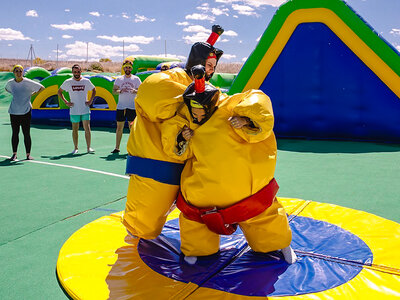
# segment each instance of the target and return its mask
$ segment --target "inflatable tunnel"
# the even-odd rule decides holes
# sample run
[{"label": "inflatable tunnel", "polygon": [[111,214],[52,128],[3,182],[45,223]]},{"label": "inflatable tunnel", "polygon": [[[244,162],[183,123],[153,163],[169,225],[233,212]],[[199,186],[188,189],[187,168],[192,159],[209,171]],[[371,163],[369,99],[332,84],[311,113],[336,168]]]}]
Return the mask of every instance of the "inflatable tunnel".
[{"label": "inflatable tunnel", "polygon": [[250,89],[260,89],[270,96],[273,104],[275,117],[275,131],[278,137],[354,140],[400,142],[400,54],[378,34],[354,11],[342,0],[293,0],[287,2],[279,8],[261,38],[257,46],[244,65],[228,92],[232,94]]},{"label": "inflatable tunnel", "polygon": [[[62,83],[67,79],[72,77],[72,74],[55,74],[44,79],[40,82],[45,88],[45,90],[35,97],[32,97],[32,122],[34,123],[55,124],[69,124],[69,109],[62,100],[58,98],[57,92]],[[112,94],[112,92],[114,81],[111,77],[100,75],[93,76],[87,76],[96,87],[96,95],[91,106],[91,123],[95,126],[109,126],[115,122],[115,113],[118,97]],[[69,100],[69,93],[64,93],[65,98]]]}]

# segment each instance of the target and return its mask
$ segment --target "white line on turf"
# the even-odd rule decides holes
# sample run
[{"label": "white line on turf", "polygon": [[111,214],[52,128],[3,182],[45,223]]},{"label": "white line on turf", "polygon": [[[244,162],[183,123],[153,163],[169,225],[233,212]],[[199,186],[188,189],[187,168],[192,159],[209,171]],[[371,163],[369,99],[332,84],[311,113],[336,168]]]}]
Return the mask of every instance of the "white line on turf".
[{"label": "white line on turf", "polygon": [[[46,162],[35,160],[24,160],[24,162],[34,163],[48,165],[62,167],[80,170],[90,172],[97,173],[110,176],[118,177],[122,178],[129,179],[129,176],[123,175],[107,172],[96,170],[85,168],[74,166],[58,164],[54,163]],[[8,158],[10,157],[6,156],[0,155],[1,158]]]}]

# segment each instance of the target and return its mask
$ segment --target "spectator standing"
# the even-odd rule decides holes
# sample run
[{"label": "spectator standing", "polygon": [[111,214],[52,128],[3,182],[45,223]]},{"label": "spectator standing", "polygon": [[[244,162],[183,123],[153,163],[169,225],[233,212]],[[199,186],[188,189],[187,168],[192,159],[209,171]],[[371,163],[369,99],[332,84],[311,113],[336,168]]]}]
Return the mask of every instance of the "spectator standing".
[{"label": "spectator standing", "polygon": [[38,94],[44,89],[43,85],[27,78],[23,78],[23,67],[20,65],[14,65],[13,70],[15,78],[8,81],[5,87],[6,91],[12,94],[12,100],[8,112],[9,111],[12,130],[12,140],[11,138],[13,153],[10,159],[12,161],[17,161],[17,152],[19,141],[19,133],[20,127],[22,128],[26,153],[26,159],[31,160],[33,159],[30,154],[31,150],[31,138],[30,134],[31,114],[32,107],[31,102],[31,96]]},{"label": "spectator standing", "polygon": [[[78,136],[79,124],[81,120],[85,133],[85,137],[88,153],[94,153],[94,149],[91,148],[91,140],[90,117],[90,107],[96,94],[95,86],[92,84],[90,80],[81,76],[81,67],[76,63],[72,68],[73,77],[69,79],[65,80],[58,91],[58,95],[70,109],[70,120],[72,124],[72,135],[74,147],[72,154],[78,154]],[[70,101],[67,101],[62,93],[64,91],[68,92],[70,97]],[[89,101],[87,96],[90,89],[92,93]]]},{"label": "spectator standing", "polygon": [[113,93],[118,95],[118,101],[116,113],[117,128],[116,131],[116,142],[115,149],[111,153],[115,154],[120,152],[120,145],[122,137],[125,121],[128,121],[129,127],[130,129],[136,116],[135,104],[135,100],[139,86],[140,86],[141,82],[140,78],[136,76],[131,74],[132,70],[132,61],[126,60],[123,64],[124,75],[120,76],[115,80],[113,89]]}]

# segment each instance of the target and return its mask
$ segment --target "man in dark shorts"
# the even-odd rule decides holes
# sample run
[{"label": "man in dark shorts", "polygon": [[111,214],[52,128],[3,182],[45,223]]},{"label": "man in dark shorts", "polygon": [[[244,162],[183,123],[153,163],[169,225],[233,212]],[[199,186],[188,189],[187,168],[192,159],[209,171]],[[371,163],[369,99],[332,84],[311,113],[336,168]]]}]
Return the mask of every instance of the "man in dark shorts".
[{"label": "man in dark shorts", "polygon": [[116,142],[115,149],[111,153],[115,154],[120,152],[120,145],[122,137],[123,129],[126,121],[128,121],[129,127],[130,128],[136,116],[135,105],[134,101],[139,87],[142,81],[136,76],[131,74],[132,70],[132,61],[126,60],[123,65],[124,75],[120,76],[115,80],[113,89],[113,93],[119,95],[116,113],[117,128],[116,131]]}]

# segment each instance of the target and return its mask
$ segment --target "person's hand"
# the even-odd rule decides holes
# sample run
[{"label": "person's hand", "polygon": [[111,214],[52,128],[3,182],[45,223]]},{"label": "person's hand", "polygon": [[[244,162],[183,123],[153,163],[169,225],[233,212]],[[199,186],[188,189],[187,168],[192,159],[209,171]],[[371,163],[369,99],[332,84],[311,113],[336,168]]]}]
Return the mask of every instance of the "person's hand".
[{"label": "person's hand", "polygon": [[130,91],[125,88],[121,88],[123,89],[120,89],[120,94],[125,93]]},{"label": "person's hand", "polygon": [[240,129],[244,126],[249,125],[249,123],[248,118],[244,117],[236,116],[228,118],[230,119],[227,120],[230,121],[232,127],[237,128],[235,129]]},{"label": "person's hand", "polygon": [[193,130],[192,130],[185,125],[182,130],[182,135],[185,140],[188,141],[191,139],[194,133]]},{"label": "person's hand", "polygon": [[92,104],[93,100],[87,100],[89,101],[85,101],[86,106],[90,106]]},{"label": "person's hand", "polygon": [[65,104],[70,108],[74,106],[74,103],[70,102],[66,102]]}]

